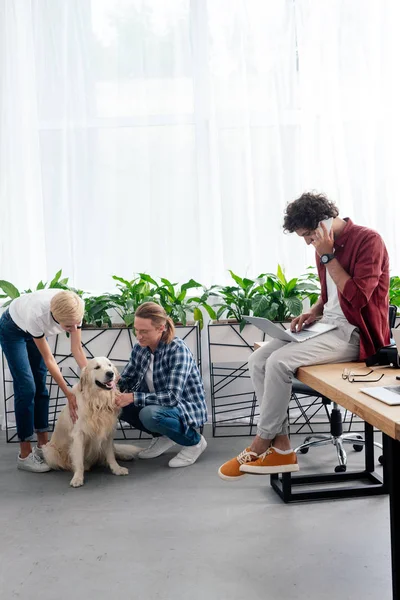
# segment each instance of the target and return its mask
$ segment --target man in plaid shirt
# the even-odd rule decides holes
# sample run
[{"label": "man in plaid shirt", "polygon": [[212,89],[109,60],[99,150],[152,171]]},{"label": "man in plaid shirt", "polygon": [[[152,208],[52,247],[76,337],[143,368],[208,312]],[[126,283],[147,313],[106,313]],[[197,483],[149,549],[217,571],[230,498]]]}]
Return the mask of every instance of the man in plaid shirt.
[{"label": "man in plaid shirt", "polygon": [[207,444],[205,438],[195,429],[202,426],[207,420],[207,411],[204,389],[200,374],[191,352],[184,341],[174,336],[175,330],[172,321],[158,304],[148,302],[141,305],[136,311],[134,325],[138,342],[133,348],[129,362],[123,371],[118,385],[121,392],[116,401],[118,405],[123,408],[121,418],[136,428],[151,434],[153,439],[148,448],[139,453],[139,458],[145,459],[154,458],[161,455],[176,443],[184,447],[175,457],[169,461],[169,467],[181,467],[193,464],[206,448]]}]

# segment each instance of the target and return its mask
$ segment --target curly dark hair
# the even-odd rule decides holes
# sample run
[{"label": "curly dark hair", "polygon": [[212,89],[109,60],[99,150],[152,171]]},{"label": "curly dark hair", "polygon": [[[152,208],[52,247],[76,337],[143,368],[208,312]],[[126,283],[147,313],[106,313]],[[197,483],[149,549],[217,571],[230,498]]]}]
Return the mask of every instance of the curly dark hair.
[{"label": "curly dark hair", "polygon": [[285,232],[293,232],[299,229],[305,229],[313,231],[318,227],[320,222],[331,217],[336,218],[339,213],[338,209],[334,203],[328,200],[328,198],[323,194],[308,192],[310,193],[304,193],[297,199],[289,204],[286,208],[283,227]]}]

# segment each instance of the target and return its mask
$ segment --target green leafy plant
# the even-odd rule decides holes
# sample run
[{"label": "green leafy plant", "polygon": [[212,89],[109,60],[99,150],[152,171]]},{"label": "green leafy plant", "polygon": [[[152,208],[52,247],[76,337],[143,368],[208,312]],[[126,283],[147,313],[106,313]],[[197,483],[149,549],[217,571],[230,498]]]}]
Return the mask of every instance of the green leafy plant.
[{"label": "green leafy plant", "polygon": [[6,302],[1,306],[5,307],[9,305],[11,301],[18,297],[22,294],[31,293],[39,290],[52,288],[65,289],[70,289],[82,296],[83,295],[83,291],[68,287],[69,278],[61,278],[62,273],[62,269],[60,269],[50,282],[39,281],[34,291],[30,288],[21,292],[10,282],[4,280],[0,280],[0,288],[5,294],[0,294],[0,298],[6,299]]},{"label": "green leafy plant", "polygon": [[312,267],[309,267],[309,272],[297,278],[293,278],[288,281],[280,265],[278,267],[276,275],[270,273],[266,275],[266,279],[261,287],[263,291],[257,291],[253,298],[252,307],[255,316],[263,317],[272,320],[283,322],[301,314],[303,310],[303,301],[307,298],[312,306],[319,297],[319,286],[317,276],[311,271]]},{"label": "green leafy plant", "polygon": [[115,275],[112,278],[117,282],[118,293],[109,295],[110,307],[115,309],[118,314],[128,327],[132,325],[134,321],[134,315],[138,306],[144,302],[151,301],[155,301],[155,295],[158,284],[152,277],[144,273],[139,273],[137,277],[130,281]]},{"label": "green leafy plant", "polygon": [[[316,301],[319,295],[318,279],[310,267],[307,274],[287,281],[279,264],[276,275],[271,273],[261,274],[255,279],[241,278],[232,271],[230,273],[235,285],[205,287],[193,279],[181,285],[162,277],[158,280],[145,273],[139,273],[131,280],[114,275],[117,289],[116,293],[105,293],[95,296],[91,296],[68,285],[68,278],[62,278],[62,270],[59,270],[50,282],[39,281],[35,290],[50,288],[71,289],[84,298],[85,304],[84,324],[88,325],[105,326],[112,326],[110,311],[114,309],[128,328],[133,325],[135,311],[140,304],[147,301],[154,301],[159,303],[171,317],[175,323],[186,325],[188,317],[192,316],[202,329],[204,322],[204,309],[212,319],[231,318],[239,321],[241,330],[245,325],[244,315],[252,314],[282,321],[301,313],[303,299],[308,298],[311,305]],[[4,307],[23,293],[31,293],[31,288],[21,292],[10,282],[0,279],[1,298],[6,300]],[[400,305],[400,277],[391,277],[391,302]],[[201,290],[196,296],[187,295],[189,290]],[[209,301],[210,297],[215,297],[217,302],[214,308]]]},{"label": "green leafy plant", "polygon": [[231,286],[218,287],[216,294],[223,298],[223,302],[218,304],[217,319],[223,317],[238,320],[241,331],[246,323],[243,315],[254,315],[278,321],[284,321],[300,314],[303,308],[303,299],[308,298],[311,305],[315,303],[319,296],[318,276],[312,272],[310,266],[308,273],[297,278],[287,280],[280,265],[278,265],[277,274],[268,273],[259,275],[255,280],[239,277],[230,270],[231,276],[237,285]]},{"label": "green leafy plant", "polygon": [[400,308],[400,277],[398,276],[393,276],[390,278],[389,297],[389,301],[391,305],[394,305]]},{"label": "green leafy plant", "polygon": [[[156,293],[160,304],[175,323],[187,324],[187,314],[193,314],[194,321],[199,323],[201,329],[204,323],[204,317],[201,308],[205,308],[212,318],[216,317],[215,311],[207,302],[209,293],[207,289],[199,283],[192,279],[180,286],[176,283],[171,283],[167,278],[159,278],[162,284],[157,287]],[[189,289],[199,289],[199,287],[204,291],[199,295],[187,298],[187,293]]]},{"label": "green leafy plant", "polygon": [[113,306],[108,293],[96,296],[89,296],[84,299],[85,305],[85,311],[83,321],[85,325],[94,325],[98,327],[103,327],[106,325],[110,327],[112,326],[112,322],[108,312]]},{"label": "green leafy plant", "polygon": [[239,322],[241,331],[246,323],[243,316],[252,314],[252,305],[254,296],[258,293],[262,293],[262,285],[265,275],[261,274],[254,280],[247,278],[242,278],[237,275],[231,270],[229,270],[230,274],[236,285],[226,286],[216,286],[215,291],[211,291],[209,295],[214,295],[222,299],[222,302],[217,302],[216,305],[218,308],[216,315],[218,321],[223,316],[227,319],[233,319]]},{"label": "green leafy plant", "polygon": [[[148,301],[154,301],[163,306],[169,316],[173,319],[174,323],[179,323],[186,325],[188,315],[193,315],[193,319],[199,322],[200,329],[203,325],[204,319],[201,308],[205,308],[212,318],[216,318],[215,311],[207,304],[208,290],[192,279],[181,286],[164,278],[160,278],[159,282],[146,273],[139,273],[134,279],[130,280],[114,275],[113,279],[117,282],[117,293],[107,293],[97,296],[90,296],[85,299],[85,313],[84,320],[85,324],[100,326],[112,326],[110,312],[113,308],[128,328],[133,325],[135,313],[139,305]],[[188,289],[202,288],[201,296],[187,297]]]},{"label": "green leafy plant", "polygon": [[9,299],[8,301],[4,302],[3,306],[5,307],[9,305],[12,300],[20,296],[21,295],[18,289],[10,282],[4,280],[0,280],[0,289],[5,293],[1,294],[0,293],[0,298],[5,299]]}]

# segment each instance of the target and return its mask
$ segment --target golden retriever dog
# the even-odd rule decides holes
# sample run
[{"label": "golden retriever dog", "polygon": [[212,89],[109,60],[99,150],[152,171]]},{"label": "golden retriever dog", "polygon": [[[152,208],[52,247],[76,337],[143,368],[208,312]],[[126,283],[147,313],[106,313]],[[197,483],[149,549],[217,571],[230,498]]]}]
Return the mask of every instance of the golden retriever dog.
[{"label": "golden retriever dog", "polygon": [[68,406],[64,407],[60,414],[50,441],[43,449],[44,457],[48,465],[53,469],[68,470],[74,472],[70,485],[74,487],[82,486],[84,482],[84,471],[89,469],[96,464],[107,464],[114,475],[128,475],[128,469],[120,466],[117,462],[116,457],[122,460],[131,460],[141,449],[132,445],[113,444],[113,438],[120,409],[115,405],[116,383],[119,372],[106,357],[92,358],[81,372],[80,381],[72,388],[77,400],[77,421],[73,424]]}]

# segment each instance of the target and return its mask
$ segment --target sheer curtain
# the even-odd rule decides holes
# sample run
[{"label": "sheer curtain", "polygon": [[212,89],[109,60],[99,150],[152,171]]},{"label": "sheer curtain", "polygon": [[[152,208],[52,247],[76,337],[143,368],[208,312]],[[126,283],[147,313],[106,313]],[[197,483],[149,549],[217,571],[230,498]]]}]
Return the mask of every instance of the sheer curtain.
[{"label": "sheer curtain", "polygon": [[165,0],[3,0],[0,7],[0,276],[26,288],[62,268],[76,286],[97,292],[112,287],[111,273],[128,277],[139,270],[183,282],[192,277],[206,284],[227,282],[227,268],[251,277],[282,264],[290,275],[299,275],[313,260],[312,251],[294,236],[283,236],[281,223],[285,205],[307,189],[323,191],[338,203],[342,216],[350,216],[357,222],[379,230],[389,247],[393,273],[398,274],[399,264],[397,147],[400,138],[399,103],[399,39],[396,27],[400,14],[399,2],[388,0]]}]

